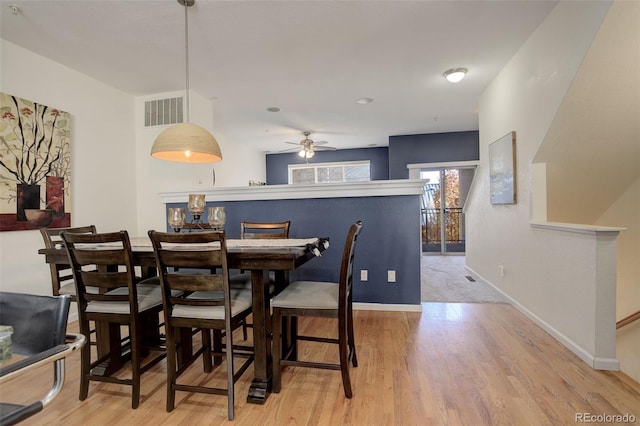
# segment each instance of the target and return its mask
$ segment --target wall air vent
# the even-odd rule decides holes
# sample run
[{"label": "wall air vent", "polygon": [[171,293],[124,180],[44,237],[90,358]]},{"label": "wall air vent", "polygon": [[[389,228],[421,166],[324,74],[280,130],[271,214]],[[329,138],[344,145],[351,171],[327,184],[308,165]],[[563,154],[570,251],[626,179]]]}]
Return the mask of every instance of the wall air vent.
[{"label": "wall air vent", "polygon": [[154,100],[145,102],[145,127],[150,127],[154,126],[175,124],[184,122],[183,113],[183,97],[179,97],[177,98],[173,98]]}]

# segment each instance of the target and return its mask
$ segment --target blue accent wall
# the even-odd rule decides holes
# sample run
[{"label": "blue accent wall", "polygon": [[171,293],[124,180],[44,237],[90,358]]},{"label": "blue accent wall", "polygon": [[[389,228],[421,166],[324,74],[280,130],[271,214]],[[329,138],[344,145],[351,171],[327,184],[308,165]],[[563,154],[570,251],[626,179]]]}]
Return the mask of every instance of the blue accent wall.
[{"label": "blue accent wall", "polygon": [[[331,151],[316,151],[314,156],[308,163],[336,162],[370,160],[370,166],[371,180],[389,180],[389,159],[387,147],[378,147],[376,148],[346,149]],[[300,157],[296,152],[291,153],[277,154],[266,154],[266,181],[267,185],[288,184],[288,168],[289,164],[304,164],[305,160]]]},{"label": "blue accent wall", "polygon": [[[240,238],[240,221],[291,221],[290,238],[302,238],[318,236],[330,238],[330,248],[320,257],[312,260],[290,274],[290,281],[307,280],[338,281],[342,250],[349,227],[358,220],[363,220],[363,228],[356,247],[353,297],[355,302],[394,304],[420,304],[420,211],[419,196],[391,196],[252,201],[208,202],[207,206],[224,206],[227,218],[225,229],[228,238]],[[387,270],[396,270],[397,283],[387,283]],[[360,269],[368,269],[369,280],[365,282],[360,281]],[[184,203],[172,203],[166,207],[186,207]]]},{"label": "blue accent wall", "polygon": [[409,178],[408,164],[469,161],[479,160],[479,131],[474,131],[459,132],[390,136],[389,141],[389,179],[405,179]]}]

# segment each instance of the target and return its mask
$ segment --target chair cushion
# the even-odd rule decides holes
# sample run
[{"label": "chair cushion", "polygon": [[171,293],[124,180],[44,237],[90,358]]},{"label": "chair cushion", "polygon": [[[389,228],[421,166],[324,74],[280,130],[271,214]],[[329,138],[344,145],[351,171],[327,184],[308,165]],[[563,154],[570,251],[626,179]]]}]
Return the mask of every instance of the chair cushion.
[{"label": "chair cushion", "polygon": [[[224,319],[225,314],[224,310],[224,306],[196,306],[174,305],[172,317],[210,319]],[[252,303],[251,291],[244,289],[237,290],[231,289],[231,311],[233,316],[251,307]],[[217,291],[202,291],[200,292],[195,292],[187,297],[191,299],[210,299],[219,300],[223,297],[221,292]]]},{"label": "chair cushion", "polygon": [[[137,287],[139,313],[162,304],[162,295],[160,286],[148,284],[139,284]],[[87,308],[87,312],[103,313],[130,314],[130,304],[126,301],[121,302],[99,301],[93,301],[88,303]],[[128,288],[121,287],[108,292],[108,294],[119,295],[124,295],[128,294]]]},{"label": "chair cushion", "polygon": [[272,307],[293,308],[326,309],[338,309],[339,287],[337,283],[328,282],[306,281],[297,281],[292,283],[272,299]]},{"label": "chair cushion", "polygon": [[[229,284],[232,289],[244,289],[251,290],[252,286],[251,283],[251,274],[247,272],[231,276],[229,279]],[[275,274],[272,270],[269,273],[269,283],[268,281],[269,289],[269,294],[273,294],[275,290]]]},{"label": "chair cushion", "polygon": [[73,282],[60,286],[59,290],[59,294],[62,295],[71,295],[75,296],[76,295],[76,291],[75,284]]},{"label": "chair cushion", "polygon": [[251,289],[251,273],[241,273],[231,276],[229,279],[229,284],[232,289]]}]

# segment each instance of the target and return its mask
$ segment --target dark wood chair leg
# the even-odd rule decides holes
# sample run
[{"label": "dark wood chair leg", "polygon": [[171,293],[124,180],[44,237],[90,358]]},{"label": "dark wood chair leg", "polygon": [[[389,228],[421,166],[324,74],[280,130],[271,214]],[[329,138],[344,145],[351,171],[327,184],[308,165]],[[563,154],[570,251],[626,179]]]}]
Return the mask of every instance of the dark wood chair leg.
[{"label": "dark wood chair leg", "polygon": [[204,372],[208,373],[212,371],[213,369],[212,361],[211,330],[202,328],[201,332],[202,340],[202,347],[204,348],[203,355],[203,368]]},{"label": "dark wood chair leg", "polygon": [[[81,375],[80,379],[79,400],[83,401],[88,397],[89,380],[91,357],[91,347],[88,343],[84,345],[81,350]],[[88,324],[81,322],[81,332],[85,337],[89,342],[89,335],[90,333]]]},{"label": "dark wood chair leg", "polygon": [[[177,358],[176,349],[176,342],[175,333],[179,331],[182,336],[183,329],[172,329],[167,326],[166,341],[167,355],[166,359],[167,371],[167,381],[166,385],[167,393],[166,411],[170,412],[174,409],[175,403],[175,387],[177,366],[176,363]],[[181,344],[185,343],[181,338]],[[190,335],[190,329],[188,334]]]},{"label": "dark wood chair leg", "polygon": [[139,405],[140,399],[140,382],[141,352],[139,336],[141,335],[140,330],[133,330],[134,326],[130,324],[129,329],[131,352],[132,383],[132,409],[136,409]]},{"label": "dark wood chair leg", "polygon": [[348,325],[340,321],[339,339],[340,365],[345,396],[348,398],[352,398],[352,393],[350,380],[349,369],[349,355],[348,340],[347,331]]},{"label": "dark wood chair leg", "polygon": [[357,367],[358,363],[357,364],[357,359],[355,341],[354,333],[353,314],[352,304],[349,302],[348,317],[348,334],[349,352],[351,356],[351,360],[353,367]]},{"label": "dark wood chair leg", "polygon": [[[222,353],[223,347],[222,339],[224,332],[221,330],[213,330],[213,349],[214,353],[218,354]],[[222,356],[218,355],[213,355],[213,364],[216,366],[221,365],[222,361]]]},{"label": "dark wood chair leg", "polygon": [[283,344],[282,333],[282,327],[283,317],[282,317],[279,309],[274,309],[272,320],[273,333],[272,348],[273,367],[272,386],[273,393],[279,393],[281,389],[281,366],[280,361],[282,357],[282,348]]}]

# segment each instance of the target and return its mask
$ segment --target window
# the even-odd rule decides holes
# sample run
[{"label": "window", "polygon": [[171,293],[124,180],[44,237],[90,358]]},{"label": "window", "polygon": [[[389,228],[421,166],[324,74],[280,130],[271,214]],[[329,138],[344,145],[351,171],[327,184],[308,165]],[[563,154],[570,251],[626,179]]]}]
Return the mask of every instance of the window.
[{"label": "window", "polygon": [[289,165],[288,170],[288,180],[289,184],[303,184],[326,183],[347,182],[370,181],[370,161],[364,161],[338,162],[309,164],[299,165]]}]

